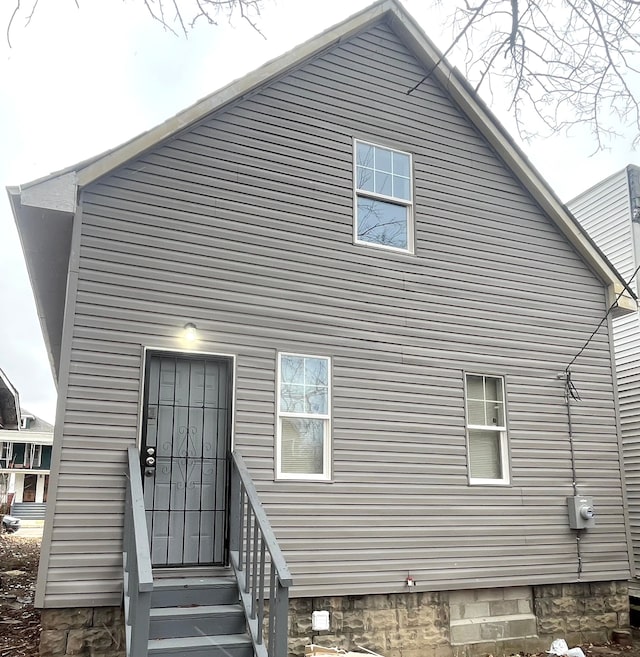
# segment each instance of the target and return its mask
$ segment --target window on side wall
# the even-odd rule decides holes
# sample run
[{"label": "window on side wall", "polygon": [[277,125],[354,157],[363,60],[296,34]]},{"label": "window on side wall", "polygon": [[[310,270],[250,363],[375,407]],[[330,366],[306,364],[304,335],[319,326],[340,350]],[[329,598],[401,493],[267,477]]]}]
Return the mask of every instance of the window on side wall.
[{"label": "window on side wall", "polygon": [[326,357],[280,353],[278,362],[277,437],[276,473],[278,479],[330,480],[330,359]]},{"label": "window on side wall", "polygon": [[509,484],[508,454],[504,379],[500,377],[474,374],[465,374],[466,412],[469,480],[471,484]]},{"label": "window on side wall", "polygon": [[9,442],[0,442],[0,468],[9,468],[12,460],[13,444]]},{"label": "window on side wall", "polygon": [[38,468],[41,466],[42,450],[42,445],[38,444],[30,444],[29,455],[29,460],[28,467],[33,468]]},{"label": "window on side wall", "polygon": [[361,244],[366,244],[388,249],[413,253],[412,159],[410,154],[365,142],[355,140],[355,171],[354,175],[355,203],[354,242]]}]

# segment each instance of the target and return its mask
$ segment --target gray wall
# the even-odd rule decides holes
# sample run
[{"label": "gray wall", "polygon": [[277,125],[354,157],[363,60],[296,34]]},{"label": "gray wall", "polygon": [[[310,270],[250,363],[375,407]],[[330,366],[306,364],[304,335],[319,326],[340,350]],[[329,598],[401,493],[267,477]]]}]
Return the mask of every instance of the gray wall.
[{"label": "gray wall", "polygon": [[[82,195],[82,232],[69,381],[45,605],[119,604],[124,450],[137,436],[142,346],[179,348],[178,332],[186,320],[198,324],[201,351],[237,354],[235,444],[247,460],[294,575],[297,594],[333,595],[401,591],[408,571],[425,590],[577,581],[576,536],[568,528],[565,497],[573,492],[563,384],[557,376],[581,347],[605,313],[604,288],[443,92],[428,81],[409,97],[405,92],[425,73],[387,27],[380,26],[346,42],[94,185]],[[606,324],[574,367],[574,378],[583,400],[574,410],[576,466],[581,492],[594,496],[599,522],[582,538],[583,580],[623,579],[629,576],[608,333]],[[333,480],[328,483],[274,482],[275,366],[278,349],[333,357]],[[352,140],[355,136],[413,152],[415,169],[416,255],[409,255],[353,245]],[[467,486],[462,371],[506,375],[512,486]]]},{"label": "gray wall", "polygon": [[[640,570],[640,318],[636,312],[613,320],[616,368],[619,397],[620,420],[628,501],[628,510],[633,548],[633,558],[636,571]],[[635,250],[639,245],[634,244],[629,181],[629,176],[637,175],[637,167],[629,167],[609,177],[572,200],[568,205],[576,217],[626,280],[630,280],[638,263]],[[638,289],[637,278],[631,283],[634,290]]]}]

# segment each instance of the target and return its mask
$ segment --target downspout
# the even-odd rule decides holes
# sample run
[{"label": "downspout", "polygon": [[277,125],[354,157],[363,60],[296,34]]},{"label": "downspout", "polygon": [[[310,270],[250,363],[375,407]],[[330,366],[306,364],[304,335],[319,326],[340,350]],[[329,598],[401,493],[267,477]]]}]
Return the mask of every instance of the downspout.
[{"label": "downspout", "polygon": [[[629,196],[632,236],[632,243],[634,259],[634,268],[640,264],[640,169],[635,166],[631,165],[627,167],[627,176]],[[636,290],[639,288],[636,283]]]}]

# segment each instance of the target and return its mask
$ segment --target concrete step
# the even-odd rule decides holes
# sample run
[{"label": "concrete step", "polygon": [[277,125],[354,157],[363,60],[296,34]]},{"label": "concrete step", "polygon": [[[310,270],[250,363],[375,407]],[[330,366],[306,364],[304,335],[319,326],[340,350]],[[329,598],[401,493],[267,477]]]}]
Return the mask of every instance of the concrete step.
[{"label": "concrete step", "polygon": [[240,634],[244,632],[246,628],[244,610],[240,604],[227,604],[225,605],[209,605],[182,607],[168,607],[151,609],[150,622],[150,639],[179,638],[193,636],[202,636]]},{"label": "concrete step", "polygon": [[188,607],[200,605],[225,605],[238,603],[239,597],[237,585],[235,578],[228,576],[210,577],[183,577],[155,579],[151,600],[151,607],[156,609],[166,607]]},{"label": "concrete step", "polygon": [[32,519],[44,519],[46,512],[46,503],[23,502],[21,503],[15,503],[12,505],[11,514],[23,520]]},{"label": "concrete step", "polygon": [[203,636],[180,638],[153,639],[149,641],[148,657],[254,657],[253,646],[248,634],[234,634],[232,635]]}]

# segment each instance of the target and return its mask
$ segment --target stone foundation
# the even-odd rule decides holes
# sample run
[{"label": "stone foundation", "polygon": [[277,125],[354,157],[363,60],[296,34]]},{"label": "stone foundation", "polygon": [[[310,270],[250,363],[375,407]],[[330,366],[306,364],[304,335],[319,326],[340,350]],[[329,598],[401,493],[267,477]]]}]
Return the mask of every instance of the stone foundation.
[{"label": "stone foundation", "polygon": [[[299,657],[304,655],[304,646],[310,643],[326,646],[354,649],[359,646],[378,652],[386,657],[452,657],[452,650],[449,644],[449,616],[446,593],[417,593],[310,598],[298,598],[290,600],[289,626],[290,630],[289,657]],[[311,613],[316,610],[329,610],[331,629],[327,632],[313,632],[311,625]]]},{"label": "stone foundation", "polygon": [[[627,582],[551,585],[427,593],[409,592],[400,594],[292,599],[290,603],[289,626],[289,657],[302,657],[307,643],[351,649],[361,646],[387,657],[477,657],[481,655],[507,655],[547,651],[553,639],[564,638],[571,647],[589,643],[604,643],[610,640],[612,631],[629,628],[629,603]],[[330,631],[314,632],[311,627],[312,611],[328,610],[330,617]]]},{"label": "stone foundation", "polygon": [[[444,592],[410,592],[395,594],[308,598],[295,598],[290,601],[289,622],[289,657],[303,657],[305,645],[310,643],[352,649],[361,646],[387,657],[476,657],[489,654],[497,656],[547,651],[553,639],[564,638],[571,647],[591,642],[602,643],[610,640],[612,631],[629,628],[629,602],[627,582],[548,585]],[[123,612],[118,608],[43,609],[40,657],[124,657],[125,651]],[[330,631],[314,632],[311,625],[312,612],[322,610],[330,613]]]},{"label": "stone foundation", "polygon": [[121,608],[102,607],[98,608],[46,609],[41,610],[42,631],[40,641],[40,657],[125,657],[125,647],[124,620]]},{"label": "stone foundation", "polygon": [[626,582],[610,582],[533,586],[535,612],[538,624],[538,636],[550,638],[564,638],[570,646],[591,642],[600,643],[610,640],[612,630],[629,628],[629,601],[628,586]]}]

